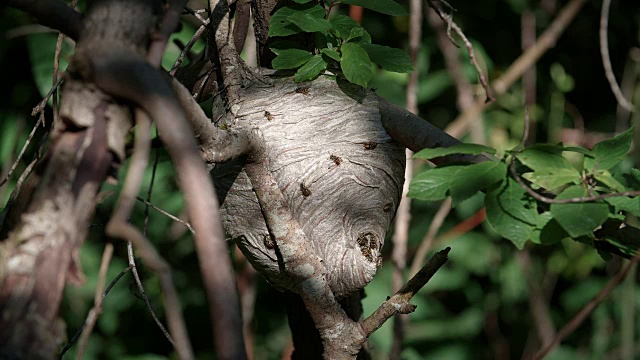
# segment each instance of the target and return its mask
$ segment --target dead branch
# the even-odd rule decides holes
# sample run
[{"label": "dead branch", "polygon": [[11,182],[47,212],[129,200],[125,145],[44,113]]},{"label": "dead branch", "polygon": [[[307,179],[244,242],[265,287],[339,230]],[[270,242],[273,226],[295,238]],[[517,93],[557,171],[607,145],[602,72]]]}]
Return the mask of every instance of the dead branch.
[{"label": "dead branch", "polygon": [[42,25],[58,30],[77,42],[82,25],[82,15],[71,7],[61,1],[55,0],[9,0],[8,5],[19,9],[28,13],[35,18]]},{"label": "dead branch", "polygon": [[134,204],[136,195],[139,190],[147,164],[150,145],[150,133],[151,121],[143,111],[136,109],[136,123],[137,121],[135,144],[130,166],[119,198],[112,216],[105,230],[106,234],[112,237],[126,240],[136,246],[140,251],[140,255],[145,260],[145,264],[156,273],[160,281],[165,300],[165,305],[169,327],[174,343],[175,349],[181,359],[194,359],[193,352],[189,339],[178,298],[173,282],[170,268],[144,236],[134,227],[128,223]]},{"label": "dead branch", "polygon": [[638,249],[635,255],[628,264],[621,269],[615,276],[611,278],[595,297],[594,297],[561,329],[557,333],[552,342],[547,345],[533,356],[531,360],[541,360],[559,345],[564,339],[575,331],[588,317],[592,312],[611,292],[627,275],[632,267],[640,260],[640,249]]},{"label": "dead branch", "polygon": [[608,42],[608,24],[609,12],[611,0],[603,0],[600,21],[599,37],[600,41],[600,51],[602,58],[605,75],[608,81],[612,91],[619,105],[629,112],[634,112],[634,105],[626,99],[619,86],[613,72],[610,58]]},{"label": "dead branch", "polygon": [[[584,4],[586,0],[571,0],[562,10],[533,46],[529,47],[521,56],[517,58],[501,77],[495,80],[492,87],[496,98],[500,96],[516,82],[526,71],[535,62],[549,49],[554,46],[557,40],[580,10]],[[466,132],[471,121],[479,116],[486,106],[484,100],[478,100],[471,107],[466,110],[447,126],[445,132],[456,138],[460,138]]]},{"label": "dead branch", "polygon": [[86,331],[83,332],[78,345],[78,350],[76,354],[76,359],[79,360],[83,359],[83,355],[90,335],[96,322],[102,311],[102,304],[105,295],[103,293],[109,266],[113,253],[113,246],[111,243],[107,243],[103,252],[101,263],[99,270],[97,283],[94,298],[94,305],[88,315],[83,327]]},{"label": "dead branch", "polygon": [[230,17],[228,4],[227,0],[209,0],[211,25],[215,31],[214,38],[216,47],[218,51],[222,76],[226,93],[227,105],[233,115],[237,112],[238,105],[242,83],[243,69],[241,66],[241,60],[235,47],[230,28]]},{"label": "dead branch", "polygon": [[433,218],[426,234],[419,246],[410,266],[409,276],[415,276],[419,270],[420,267],[435,242],[436,236],[439,230],[450,211],[452,207],[452,199],[449,197],[443,201]]},{"label": "dead branch", "polygon": [[20,162],[26,150],[33,138],[37,129],[41,124],[44,128],[44,113],[41,113],[40,117],[29,134],[27,139],[20,152],[11,167],[9,171],[6,175],[0,182],[0,187],[7,183],[10,178]]},{"label": "dead branch", "polygon": [[136,199],[141,202],[157,211],[162,214],[166,216],[172,220],[177,222],[183,225],[193,234],[195,234],[195,231],[188,221],[185,221],[158,207],[148,201],[145,200],[139,196],[136,196]]},{"label": "dead branch", "polygon": [[386,301],[370,316],[361,322],[362,328],[367,337],[383,325],[385,321],[395,314],[407,314],[415,311],[416,306],[409,302],[412,297],[427,283],[440,267],[444,265],[448,259],[448,254],[451,249],[449,247],[436,253],[426,265],[413,277],[395,294]]},{"label": "dead branch", "polygon": [[431,0],[427,0],[427,3],[442,20],[447,23],[447,34],[450,40],[455,44],[450,34],[450,29],[453,29],[456,33],[463,41],[469,55],[470,62],[476,70],[480,82],[486,94],[485,103],[493,102],[495,99],[491,94],[489,86],[482,70],[476,59],[472,44],[457,24],[453,20],[453,16],[445,11],[439,4]]}]

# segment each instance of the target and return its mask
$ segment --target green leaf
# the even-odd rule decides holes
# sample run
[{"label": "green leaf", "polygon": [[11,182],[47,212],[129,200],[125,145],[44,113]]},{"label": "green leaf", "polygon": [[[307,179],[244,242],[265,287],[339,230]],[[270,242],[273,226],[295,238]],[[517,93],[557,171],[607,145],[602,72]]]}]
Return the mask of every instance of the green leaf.
[{"label": "green leaf", "polygon": [[278,55],[272,62],[273,69],[277,70],[288,69],[292,69],[297,68],[306,63],[314,56],[309,52],[304,50],[294,49],[287,49],[283,50],[277,49],[272,49],[272,51]]},{"label": "green leaf", "polygon": [[[338,15],[328,21],[333,25],[333,28],[337,31],[337,35],[342,39],[347,39],[351,33],[354,28],[362,28],[357,22],[348,16],[342,15]],[[371,38],[369,33],[365,30],[362,36],[361,43],[371,43]]]},{"label": "green leaf", "polygon": [[379,65],[384,69],[388,71],[403,73],[408,73],[414,71],[408,54],[400,49],[379,45],[369,44],[362,44],[362,46],[370,57],[371,61]]},{"label": "green leaf", "polygon": [[[609,211],[608,205],[602,202],[591,202],[587,203],[573,203],[561,204],[555,203],[550,205],[550,210],[554,218],[571,237],[577,237],[590,234],[608,218]],[[589,196],[588,190],[581,186],[572,186],[560,193],[556,199],[565,199],[585,197]]]},{"label": "green leaf", "polygon": [[576,169],[560,168],[562,169],[544,170],[540,170],[523,174],[522,177],[530,181],[537,186],[548,190],[552,190],[566,184],[571,184],[569,183],[578,184],[581,180],[581,175]]},{"label": "green leaf", "polygon": [[327,56],[332,59],[337,60],[335,61],[340,61],[340,52],[339,54],[336,50],[325,48],[321,50],[321,53]]},{"label": "green leaf", "polygon": [[569,238],[569,236],[566,232],[557,222],[553,217],[551,213],[547,211],[539,215],[539,221],[535,229],[532,234],[532,242],[543,245],[553,245],[565,238]]},{"label": "green leaf", "polygon": [[632,140],[633,130],[633,126],[626,131],[610,139],[605,140],[596,144],[592,149],[592,152],[595,158],[585,158],[585,168],[590,169],[607,170],[612,168],[622,161],[630,149]]},{"label": "green leaf", "polygon": [[640,217],[640,197],[632,197],[634,198],[623,196],[615,197],[606,198],[605,201],[614,207],[616,212],[625,211],[635,216]]},{"label": "green leaf", "polygon": [[407,11],[399,4],[391,0],[341,0],[341,3],[346,4],[361,6],[365,8],[369,9],[385,14],[395,16],[404,16],[408,15]]},{"label": "green leaf", "polygon": [[324,32],[328,30],[332,27],[331,23],[327,20],[324,19],[324,11],[321,13],[317,11],[312,13],[296,14],[288,16],[287,19],[298,27],[305,32]]},{"label": "green leaf", "polygon": [[517,158],[521,163],[535,171],[538,170],[543,170],[547,171],[559,169],[572,169],[578,172],[569,161],[560,155],[534,148],[529,148],[517,155]]},{"label": "green leaf", "polygon": [[346,42],[342,44],[341,51],[342,55],[340,63],[341,63],[341,68],[347,80],[352,83],[366,87],[373,74],[372,65],[366,52],[361,46],[355,43]]},{"label": "green leaf", "polygon": [[[53,62],[58,34],[50,32],[48,33],[38,33],[32,34],[27,37],[27,43],[29,51],[29,56],[32,69],[33,78],[40,94],[43,98],[49,91],[53,84]],[[67,67],[68,63],[67,59],[71,58],[73,51],[73,47],[67,42],[63,40],[58,73],[59,77]],[[50,105],[52,102],[52,97],[47,101]]]},{"label": "green leaf", "polygon": [[448,147],[442,147],[430,149],[428,148],[422,150],[415,154],[412,158],[431,159],[448,155],[455,154],[461,154],[478,155],[484,153],[495,154],[496,150],[490,147],[478,144],[461,143]]},{"label": "green leaf", "polygon": [[609,188],[616,192],[623,192],[627,190],[626,187],[613,177],[611,173],[607,170],[600,170],[593,174],[594,178]]},{"label": "green leaf", "polygon": [[323,59],[322,55],[316,55],[312,58],[298,70],[294,76],[294,82],[300,82],[313,79],[319,75],[323,71],[327,68],[327,62]]},{"label": "green leaf", "polygon": [[475,164],[463,166],[463,169],[458,173],[456,177],[450,179],[449,191],[453,200],[456,204],[474,195],[479,191],[483,190],[499,182],[506,177],[507,167],[503,162],[484,162]]},{"label": "green leaf", "polygon": [[347,39],[345,41],[349,41],[356,40],[352,42],[357,42],[361,39],[364,34],[364,29],[361,27],[356,27],[352,28]]},{"label": "green leaf", "polygon": [[303,17],[307,14],[315,18],[324,17],[325,12],[323,8],[318,5],[314,5],[313,3],[307,3],[305,4],[298,4],[291,6],[283,7],[277,10],[272,16],[270,22],[269,36],[287,36],[303,32],[303,30],[292,22],[289,18],[298,17]]},{"label": "green leaf", "polygon": [[510,240],[518,249],[522,249],[527,240],[531,238],[536,225],[539,221],[535,202],[515,180],[509,178],[504,180],[498,187],[488,192],[485,198],[485,203],[487,220],[494,230],[503,237]]},{"label": "green leaf", "polygon": [[457,177],[460,171],[462,171],[465,166],[451,166],[429,169],[415,176],[410,185],[409,191],[407,196],[418,199],[423,200],[435,201],[444,199],[448,196],[449,184],[452,179]]}]

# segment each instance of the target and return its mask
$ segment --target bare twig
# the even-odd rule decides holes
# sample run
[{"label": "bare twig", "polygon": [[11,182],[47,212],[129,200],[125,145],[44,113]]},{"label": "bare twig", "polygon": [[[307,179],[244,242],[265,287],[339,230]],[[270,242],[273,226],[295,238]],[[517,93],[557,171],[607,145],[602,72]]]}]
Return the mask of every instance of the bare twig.
[{"label": "bare twig", "polygon": [[609,12],[611,0],[603,0],[600,21],[599,37],[600,41],[600,51],[602,58],[605,75],[608,81],[612,91],[619,105],[629,112],[634,112],[634,107],[624,96],[613,73],[608,46],[608,24]]},{"label": "bare twig", "polygon": [[455,44],[450,36],[450,29],[453,29],[463,41],[469,55],[470,62],[476,70],[480,82],[486,94],[485,103],[493,102],[495,99],[491,93],[490,88],[482,70],[476,59],[472,44],[457,24],[453,20],[453,16],[441,8],[440,5],[431,0],[427,0],[428,5],[436,12],[441,19],[447,23],[447,33],[452,42]]},{"label": "bare twig", "polygon": [[635,255],[628,264],[621,269],[614,277],[612,277],[596,296],[588,302],[563,328],[559,330],[551,343],[547,345],[532,357],[533,360],[538,360],[542,359],[559,345],[565,338],[576,330],[592,312],[611,292],[627,275],[632,267],[640,260],[640,249],[637,250]]},{"label": "bare twig", "polygon": [[111,219],[106,227],[106,233],[110,236],[126,240],[134,244],[140,252],[140,256],[144,259],[146,265],[156,273],[159,279],[165,299],[165,305],[169,326],[174,342],[175,349],[181,359],[190,359],[194,358],[186,327],[182,316],[181,309],[169,266],[139,230],[128,223],[128,219],[132,211],[136,195],[139,190],[147,163],[150,144],[149,132],[151,123],[146,113],[139,108],[136,112],[136,123],[137,121],[135,144],[130,166],[122,190]]},{"label": "bare twig", "polygon": [[[536,43],[527,50],[519,57],[513,63],[502,76],[493,82],[494,95],[498,97],[501,95],[519,79],[530,66],[534,63],[550,48],[555,45],[556,41],[577,14],[584,4],[586,0],[573,0],[566,5],[548,28],[538,39]],[[462,136],[466,131],[471,121],[476,118],[484,109],[487,106],[483,100],[479,100],[471,107],[458,116],[455,120],[448,125],[445,131],[452,136],[458,138]]]},{"label": "bare twig", "polygon": [[190,40],[185,46],[171,68],[170,73],[173,76],[176,72],[178,68],[183,61],[187,54],[204,32],[206,28],[209,23],[209,19],[206,19],[204,24],[197,29],[193,36]]},{"label": "bare twig", "polygon": [[[147,196],[144,211],[143,234],[145,236],[147,236],[148,225],[149,221],[149,210],[153,189],[155,182],[155,178],[157,173],[157,169],[159,162],[159,155],[158,151],[154,151],[154,163],[152,167],[151,179],[150,180],[149,187],[147,191]],[[157,138],[158,136],[157,127],[155,133]]]},{"label": "bare twig", "polygon": [[90,311],[83,327],[86,331],[83,332],[78,345],[78,350],[76,354],[76,359],[81,360],[83,356],[90,335],[96,322],[102,311],[102,302],[105,296],[103,293],[107,274],[113,253],[113,246],[111,243],[107,243],[104,249],[103,253],[96,286],[94,298],[94,305]]},{"label": "bare twig", "polygon": [[31,131],[25,143],[6,176],[0,181],[0,187],[7,183],[10,178],[20,162],[27,148],[32,140],[37,128],[42,124],[44,128],[44,112],[41,112],[38,120]]},{"label": "bare twig", "polygon": [[159,30],[153,36],[148,48],[147,57],[148,61],[156,68],[160,66],[165,48],[169,38],[179,23],[182,10],[188,1],[189,0],[172,0],[170,6],[165,13]]},{"label": "bare twig", "polygon": [[[47,104],[48,100],[56,90],[61,84],[63,81],[66,74],[66,70],[56,79],[55,83],[49,91],[45,96],[32,110],[32,111],[31,115],[34,116],[39,113],[43,111]],[[66,69],[69,70],[69,68]]]},{"label": "bare twig", "polygon": [[157,211],[171,219],[187,227],[192,234],[195,234],[195,230],[192,227],[188,221],[185,221],[156,206],[148,201],[147,201],[139,196],[136,196],[136,199],[141,202]]},{"label": "bare twig", "polygon": [[[391,255],[394,266],[392,281],[392,291],[398,291],[405,282],[404,274],[406,269],[407,247],[410,221],[411,217],[411,200],[407,197],[410,182],[413,177],[413,151],[406,149],[406,155],[405,180],[399,205],[396,214],[394,233],[392,238],[393,250]],[[419,76],[417,60],[419,54],[421,35],[421,29],[423,20],[422,13],[422,0],[411,0],[410,9],[409,51],[414,71],[410,74],[406,90],[406,110],[418,114],[417,88]],[[403,348],[404,336],[404,331],[408,319],[404,316],[396,316],[393,325],[393,343],[389,359],[399,359]]]},{"label": "bare twig", "polygon": [[416,306],[409,302],[412,297],[416,294],[447,261],[450,248],[449,247],[436,253],[426,265],[413,277],[395,294],[386,301],[371,315],[362,321],[361,324],[366,336],[370,335],[383,325],[385,321],[397,313],[406,314],[415,311]]},{"label": "bare twig", "polygon": [[435,242],[435,239],[438,232],[444,221],[448,215],[452,207],[452,201],[450,197],[443,201],[432,220],[428,230],[417,251],[412,261],[409,272],[410,276],[415,276],[424,262],[425,258]]},{"label": "bare twig", "polygon": [[144,289],[141,279],[138,272],[133,250],[133,245],[130,241],[127,244],[127,249],[129,268],[131,269],[134,276],[134,280],[137,286],[140,296],[145,303],[148,311],[152,317],[154,321],[165,337],[174,347],[175,343],[173,339],[162,323],[157,316]]},{"label": "bare twig", "polygon": [[[63,356],[71,347],[77,340],[83,332],[87,325],[88,317],[69,342],[64,346],[59,355],[59,359],[62,359]],[[132,267],[128,266],[119,273],[111,282],[107,287],[102,295],[102,302],[104,300],[111,290],[115,285],[128,271],[132,269]]]}]

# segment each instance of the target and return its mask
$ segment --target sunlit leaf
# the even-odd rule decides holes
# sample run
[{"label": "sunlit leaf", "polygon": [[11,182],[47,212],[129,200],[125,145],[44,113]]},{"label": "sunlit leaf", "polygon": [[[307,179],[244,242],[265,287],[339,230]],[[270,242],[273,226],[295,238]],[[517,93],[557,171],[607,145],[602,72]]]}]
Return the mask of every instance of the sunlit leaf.
[{"label": "sunlit leaf", "polygon": [[373,75],[372,65],[366,52],[359,44],[348,42],[350,43],[343,43],[341,50],[342,54],[341,61],[341,68],[345,76],[349,82],[360,85],[364,87],[367,87],[369,81]]}]

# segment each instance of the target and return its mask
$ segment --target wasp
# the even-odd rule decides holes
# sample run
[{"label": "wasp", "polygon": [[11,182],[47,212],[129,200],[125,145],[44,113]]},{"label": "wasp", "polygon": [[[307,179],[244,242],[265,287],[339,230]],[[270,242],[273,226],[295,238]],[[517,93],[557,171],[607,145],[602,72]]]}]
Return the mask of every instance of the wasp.
[{"label": "wasp", "polygon": [[372,150],[376,148],[378,144],[374,142],[365,142],[367,143],[363,143],[365,151],[366,150]]},{"label": "wasp", "polygon": [[311,195],[311,191],[306,187],[304,183],[301,183],[300,185],[300,189],[304,197],[307,197]]},{"label": "wasp", "polygon": [[296,94],[297,93],[304,95],[309,95],[310,89],[309,87],[298,87],[294,90]]},{"label": "wasp", "polygon": [[271,250],[275,248],[276,244],[272,237],[271,236],[267,234],[268,235],[263,235],[263,242],[266,248]]},{"label": "wasp", "polygon": [[330,160],[332,160],[335,164],[339,166],[340,165],[342,160],[341,158],[337,156],[332,154],[331,156],[330,154]]},{"label": "wasp", "polygon": [[385,213],[390,211],[393,205],[392,203],[388,203],[386,204],[385,204],[383,208],[383,212],[385,212]]},{"label": "wasp", "polygon": [[264,113],[264,117],[269,121],[272,121],[274,117],[269,111],[265,111]]}]

